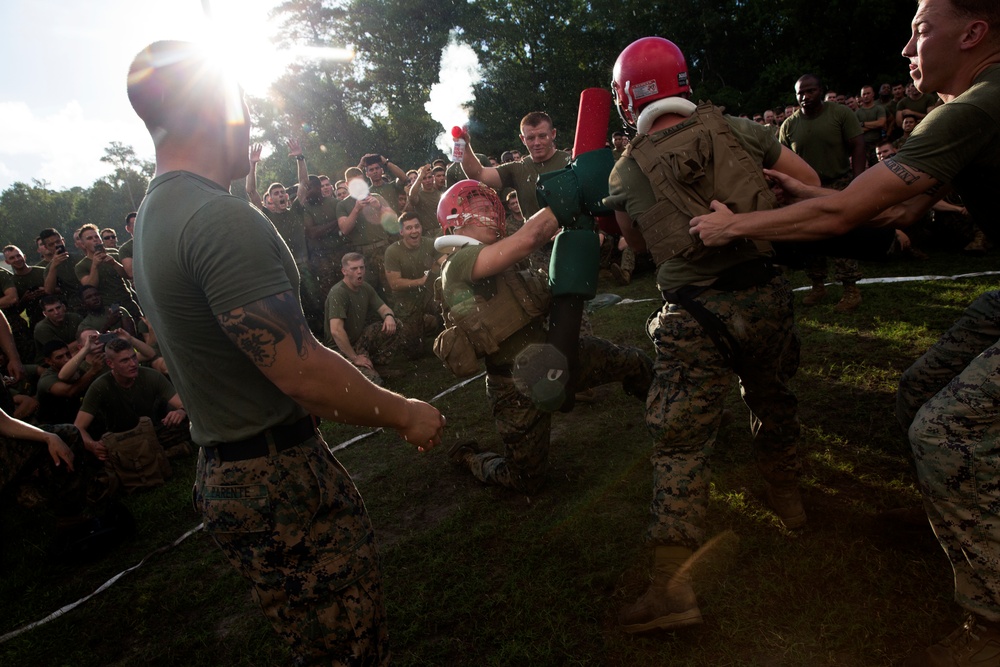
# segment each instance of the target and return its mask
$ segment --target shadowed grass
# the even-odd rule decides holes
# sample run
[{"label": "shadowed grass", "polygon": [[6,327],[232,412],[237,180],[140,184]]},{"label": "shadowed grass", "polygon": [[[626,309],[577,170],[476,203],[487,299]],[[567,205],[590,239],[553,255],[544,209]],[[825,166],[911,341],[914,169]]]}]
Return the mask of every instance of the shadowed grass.
[{"label": "shadowed grass", "polygon": [[[993,279],[964,280],[862,286],[863,305],[850,316],[832,311],[840,290],[835,286],[827,303],[797,312],[803,343],[802,365],[794,382],[802,420],[803,492],[810,523],[804,530],[789,534],[767,508],[753,458],[746,410],[734,389],[728,403],[737,418],[721,430],[716,448],[707,535],[725,535],[694,575],[706,624],[686,632],[628,636],[616,629],[616,610],[642,592],[648,581],[648,554],[642,544],[650,497],[649,441],[640,404],[613,387],[599,388],[596,403],[555,415],[549,484],[532,498],[481,485],[447,461],[446,446],[420,455],[392,433],[380,433],[337,453],[365,496],[381,545],[395,665],[795,666],[830,665],[860,667],[897,664],[907,652],[947,634],[962,615],[951,599],[951,572],[928,528],[907,528],[878,521],[879,511],[918,504],[907,444],[894,418],[895,380]],[[268,627],[243,582],[207,536],[200,532],[61,619],[0,645],[2,665],[289,665],[290,656]],[[0,552],[0,634],[15,629],[81,597],[200,522],[189,503],[194,457],[175,462],[175,477],[161,489],[125,499],[140,524],[138,536],[95,564],[63,564],[47,558],[53,517],[7,504],[0,511],[5,537]],[[448,417],[448,442],[472,437],[487,446],[500,446],[486,406],[484,380],[478,380],[437,403]],[[642,327],[656,301],[602,308],[591,315],[596,334],[651,349]],[[866,275],[961,273],[991,268],[991,260],[942,255],[928,262],[865,267]],[[425,399],[455,382],[433,358],[399,366],[408,372],[391,386]],[[657,297],[648,274],[623,288],[602,280],[601,289],[634,299]],[[364,430],[324,423],[326,439],[334,446]]]}]

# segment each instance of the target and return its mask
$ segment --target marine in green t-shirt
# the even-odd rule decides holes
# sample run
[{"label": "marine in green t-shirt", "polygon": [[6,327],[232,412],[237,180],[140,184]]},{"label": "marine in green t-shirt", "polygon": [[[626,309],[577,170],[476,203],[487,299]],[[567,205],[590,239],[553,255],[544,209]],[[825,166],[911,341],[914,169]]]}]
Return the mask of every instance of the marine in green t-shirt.
[{"label": "marine in green t-shirt", "polygon": [[429,311],[433,302],[433,283],[439,271],[439,259],[443,255],[434,249],[434,240],[422,235],[422,227],[419,219],[412,213],[404,213],[402,217],[401,239],[388,247],[385,253],[385,270],[391,293],[393,311],[404,321]]},{"label": "marine in green t-shirt", "polygon": [[47,343],[53,340],[63,341],[73,349],[76,350],[76,336],[77,328],[82,319],[78,313],[68,312],[66,307],[59,297],[51,295],[44,298],[42,304],[44,319],[34,327],[34,339],[37,351],[41,351]]},{"label": "marine in green t-shirt", "polygon": [[463,137],[467,144],[461,165],[468,177],[485,183],[498,192],[509,186],[517,190],[523,215],[528,219],[541,208],[536,197],[536,185],[540,175],[565,168],[572,159],[570,153],[556,149],[555,142],[557,132],[550,117],[545,112],[531,112],[520,121],[520,138],[528,150],[528,155],[518,161],[505,163],[495,167],[484,166],[474,152],[467,132]]},{"label": "marine in green t-shirt", "polygon": [[824,185],[849,177],[854,173],[859,173],[856,169],[852,171],[852,158],[860,155],[860,170],[865,168],[864,142],[860,123],[854,113],[844,105],[828,102],[821,102],[817,105],[803,106],[803,111],[785,120],[779,131],[779,141],[804,159],[819,175]]},{"label": "marine in green t-shirt", "polygon": [[435,238],[441,234],[441,228],[437,218],[437,209],[442,193],[436,186],[433,170],[429,164],[421,167],[418,171],[417,179],[409,191],[407,210],[416,214],[420,222],[425,236]]}]

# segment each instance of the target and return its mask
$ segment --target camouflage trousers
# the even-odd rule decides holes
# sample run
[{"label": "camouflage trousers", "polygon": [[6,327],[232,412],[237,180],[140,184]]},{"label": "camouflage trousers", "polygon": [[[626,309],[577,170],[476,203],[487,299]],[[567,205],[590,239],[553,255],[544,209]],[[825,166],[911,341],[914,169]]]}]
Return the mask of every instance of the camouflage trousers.
[{"label": "camouflage trousers", "polygon": [[[843,258],[833,258],[834,280],[840,283],[856,283],[863,277],[858,260]],[[805,273],[813,283],[822,283],[826,281],[828,273],[828,261],[826,256],[813,256],[805,261]]]},{"label": "camouflage trousers", "polygon": [[[489,373],[486,379],[487,395],[498,433],[504,446],[504,453],[485,452],[473,456],[470,468],[473,475],[482,482],[506,487],[525,493],[535,493],[543,486],[547,469],[550,438],[551,413],[538,409],[530,398],[522,394],[515,386],[512,377]],[[609,383],[649,377],[650,358],[638,348],[619,346],[601,338],[581,336],[579,356],[580,369],[578,382],[575,388],[579,391]]]},{"label": "camouflage trousers", "polygon": [[655,377],[647,400],[646,425],[656,444],[651,459],[653,470],[653,498],[650,509],[651,518],[646,537],[653,544],[686,546],[696,550],[704,540],[704,518],[708,507],[711,459],[722,417],[724,400],[738,376],[743,399],[750,410],[755,458],[764,480],[776,486],[797,484],[801,465],[796,451],[800,430],[797,412],[797,400],[787,384],[798,369],[800,342],[793,315],[791,292],[785,279],[776,276],[768,285],[732,292],[709,290],[695,298],[721,321],[740,346],[739,375],[725,359],[697,320],[680,305],[668,303],[647,323],[656,348]]},{"label": "camouflage trousers", "polygon": [[72,450],[74,457],[74,471],[70,472],[63,463],[55,467],[45,443],[0,436],[0,492],[5,492],[37,473],[37,479],[57,515],[68,515],[82,511],[87,483],[93,471],[78,431],[72,424],[39,425],[42,430],[57,434]]},{"label": "camouflage trousers", "polygon": [[897,397],[897,418],[908,431],[924,502],[932,527],[953,568],[956,600],[961,606],[992,621],[1000,621],[1000,292],[987,292],[973,302],[954,325],[902,376]]},{"label": "camouflage trousers", "polygon": [[194,494],[195,506],[202,514],[206,530],[220,546],[232,565],[253,584],[253,595],[278,634],[290,644],[299,665],[388,665],[390,660],[386,614],[382,598],[379,557],[372,528],[362,498],[349,475],[318,435],[295,447],[257,459],[226,462],[200,452]]}]

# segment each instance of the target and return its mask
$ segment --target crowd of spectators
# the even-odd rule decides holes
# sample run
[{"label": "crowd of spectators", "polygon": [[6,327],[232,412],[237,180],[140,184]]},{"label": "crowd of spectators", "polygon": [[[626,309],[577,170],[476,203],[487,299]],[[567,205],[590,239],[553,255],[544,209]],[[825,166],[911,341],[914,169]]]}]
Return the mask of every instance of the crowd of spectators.
[{"label": "crowd of spectators", "polygon": [[[496,189],[507,210],[506,234],[514,234],[537,208],[533,181],[516,176],[548,163],[532,155],[533,136],[521,136],[527,155],[514,148],[497,157],[471,153],[461,162],[436,161],[408,168],[379,153],[367,153],[340,175],[310,174],[303,150],[295,139],[287,141],[288,156],[297,166],[296,183],[271,183],[261,190],[255,178],[263,147],[251,147],[251,169],[245,182],[246,197],[268,217],[287,244],[299,270],[301,306],[314,333],[377,384],[400,373],[393,358],[416,359],[430,352],[430,343],[443,328],[440,303],[435,300],[434,285],[446,255],[433,247],[441,231],[437,210],[443,192],[453,183],[470,176]],[[0,406],[8,415],[65,435],[77,456],[100,466],[108,454],[102,434],[132,430],[143,416],[151,418],[159,429],[181,430],[166,439],[183,443],[187,416],[169,381],[169,373],[137,297],[133,282],[131,238],[120,245],[114,228],[87,224],[73,231],[71,244],[55,227],[38,231],[32,262],[17,245],[2,248],[8,271],[0,272],[0,307],[11,332],[10,345],[1,345],[8,392],[0,392]],[[851,171],[832,176],[849,180],[869,166],[892,155],[939,100],[900,83],[861,86],[856,97],[825,90],[814,76],[823,104],[857,121],[844,130],[844,157]],[[986,252],[986,241],[959,202],[941,203],[924,223],[914,227],[914,243],[900,233],[901,248],[916,258],[924,255],[915,245],[938,233],[972,253]],[[654,269],[649,253],[635,253],[614,229],[601,229],[601,266],[618,285],[628,284],[635,273]],[[793,138],[794,119],[810,115],[808,94],[796,83],[797,105],[777,106],[747,117],[771,129],[782,143],[812,159]],[[36,450],[11,459],[0,482],[8,491],[33,496],[30,481],[41,460]],[[618,130],[607,141],[617,160],[627,148],[630,136]],[[531,126],[554,129],[547,115],[538,111],[526,117]],[[547,269],[545,248],[532,257],[532,264]],[[570,160],[567,151],[555,151],[555,169]],[[122,226],[131,236],[136,213],[129,213]],[[826,264],[813,282],[822,286]],[[190,452],[190,447],[172,447],[172,453]]]}]

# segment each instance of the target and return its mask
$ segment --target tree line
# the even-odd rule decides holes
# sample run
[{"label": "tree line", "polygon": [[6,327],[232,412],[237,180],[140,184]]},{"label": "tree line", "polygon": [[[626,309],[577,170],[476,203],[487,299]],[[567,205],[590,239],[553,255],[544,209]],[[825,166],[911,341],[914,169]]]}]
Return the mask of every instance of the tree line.
[{"label": "tree line", "polygon": [[[752,113],[794,101],[793,82],[804,72],[816,73],[833,88],[854,92],[863,84],[906,79],[906,65],[899,53],[908,36],[913,4],[866,0],[668,0],[658,3],[622,3],[610,0],[506,0],[285,0],[272,11],[280,30],[278,48],[301,46],[353,47],[357,55],[353,63],[302,61],[291,65],[266,97],[249,99],[257,138],[279,148],[258,166],[258,181],[263,188],[272,181],[295,182],[295,167],[281,150],[287,136],[301,137],[311,171],[337,177],[365,153],[378,152],[407,167],[417,167],[440,155],[433,142],[443,129],[423,109],[432,85],[437,82],[442,51],[452,33],[476,50],[483,73],[469,114],[475,150],[497,156],[504,150],[517,147],[517,120],[528,111],[545,110],[554,118],[560,147],[571,147],[580,91],[589,87],[608,87],[615,58],[627,44],[646,35],[659,35],[675,41],[687,56],[694,97],[725,105],[731,113]],[[27,245],[44,226],[73,227],[86,222],[119,228],[125,213],[136,208],[152,172],[152,165],[137,159],[132,148],[114,141],[105,151],[112,173],[89,187],[53,192],[43,180],[15,184],[0,194],[0,227],[8,240]],[[608,133],[620,126],[614,113]]]}]

